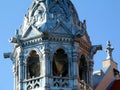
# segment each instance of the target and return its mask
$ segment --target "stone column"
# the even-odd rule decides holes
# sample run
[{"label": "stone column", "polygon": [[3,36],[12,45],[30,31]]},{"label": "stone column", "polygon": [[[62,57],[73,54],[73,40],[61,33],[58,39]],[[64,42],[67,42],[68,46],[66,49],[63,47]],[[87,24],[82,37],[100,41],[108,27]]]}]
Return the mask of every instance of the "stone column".
[{"label": "stone column", "polygon": [[[27,80],[27,73],[28,75],[27,70],[27,62],[28,61],[24,62],[24,79]],[[25,88],[27,88],[27,83],[24,83]]]},{"label": "stone column", "polygon": [[46,89],[44,90],[48,90],[49,86],[50,88],[49,82],[50,68],[50,59],[49,61],[50,57],[50,49],[48,43],[45,43],[45,44],[44,48],[45,46],[44,50],[44,54],[45,62],[44,60],[45,64],[45,87]]},{"label": "stone column", "polygon": [[18,61],[19,71],[19,90],[24,90],[23,87],[23,54],[22,49],[23,48],[19,47],[20,52],[19,53],[18,59],[19,63]]},{"label": "stone column", "polygon": [[15,80],[16,74],[16,70],[15,63],[13,63],[13,68],[11,69],[13,69],[14,81],[14,90],[16,90],[16,78]]},{"label": "stone column", "polygon": [[93,86],[93,70],[94,62],[95,61],[91,60],[89,62],[89,82],[91,86],[92,88]]},{"label": "stone column", "polygon": [[77,59],[78,55],[77,54],[77,50],[73,47],[72,57],[72,61],[73,65],[72,63],[73,67],[73,73],[74,83],[73,90],[77,90],[77,68],[78,70],[77,65]]},{"label": "stone column", "polygon": [[24,61],[24,70],[25,80],[27,80],[27,73],[28,75],[27,70],[27,59],[25,63]]}]

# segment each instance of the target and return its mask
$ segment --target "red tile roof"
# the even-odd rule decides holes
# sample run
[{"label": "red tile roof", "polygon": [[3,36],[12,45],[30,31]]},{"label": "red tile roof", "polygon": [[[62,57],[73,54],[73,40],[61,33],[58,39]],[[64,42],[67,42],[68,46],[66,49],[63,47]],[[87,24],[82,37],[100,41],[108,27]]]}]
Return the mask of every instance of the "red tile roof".
[{"label": "red tile roof", "polygon": [[120,90],[120,80],[116,80],[111,87],[110,90]]}]

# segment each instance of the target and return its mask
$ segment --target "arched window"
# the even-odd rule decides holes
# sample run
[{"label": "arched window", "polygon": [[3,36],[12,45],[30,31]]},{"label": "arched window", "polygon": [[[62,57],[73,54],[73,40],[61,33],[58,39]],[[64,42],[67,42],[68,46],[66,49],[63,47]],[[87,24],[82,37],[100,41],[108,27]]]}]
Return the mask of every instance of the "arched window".
[{"label": "arched window", "polygon": [[85,80],[83,81],[87,83],[87,77],[88,79],[87,74],[87,63],[84,55],[82,55],[79,62],[79,76],[80,80]]},{"label": "arched window", "polygon": [[63,76],[64,77],[68,75],[68,59],[67,55],[63,49],[59,49],[55,52],[57,53],[54,53],[53,62],[52,66],[53,64],[52,68],[53,66],[53,75],[56,76]]},{"label": "arched window", "polygon": [[40,75],[40,65],[39,56],[34,49],[32,52],[31,50],[29,57],[27,59],[27,79],[29,79],[35,77],[39,77]]}]

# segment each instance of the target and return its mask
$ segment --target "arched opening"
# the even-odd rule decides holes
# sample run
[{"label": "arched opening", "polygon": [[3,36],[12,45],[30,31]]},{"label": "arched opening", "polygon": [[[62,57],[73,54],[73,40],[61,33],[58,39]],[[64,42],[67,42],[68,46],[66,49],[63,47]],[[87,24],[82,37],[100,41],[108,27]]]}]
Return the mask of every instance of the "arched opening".
[{"label": "arched opening", "polygon": [[57,53],[54,53],[53,60],[53,65],[52,63],[53,71],[53,75],[56,76],[61,76],[65,77],[68,76],[68,59],[67,55],[63,49],[59,49],[55,52]]},{"label": "arched opening", "polygon": [[40,76],[40,65],[39,56],[34,49],[32,52],[31,50],[29,57],[27,59],[27,79],[28,79],[35,77],[33,78],[38,77]]},{"label": "arched opening", "polygon": [[79,76],[80,80],[85,80],[83,81],[87,83],[87,77],[88,79],[87,74],[87,63],[84,55],[82,55],[79,62]]}]

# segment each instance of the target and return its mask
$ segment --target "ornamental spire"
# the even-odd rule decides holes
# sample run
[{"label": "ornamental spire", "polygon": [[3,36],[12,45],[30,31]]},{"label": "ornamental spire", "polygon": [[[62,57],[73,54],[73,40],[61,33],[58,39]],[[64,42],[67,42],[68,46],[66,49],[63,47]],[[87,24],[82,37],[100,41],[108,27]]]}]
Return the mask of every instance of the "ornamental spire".
[{"label": "ornamental spire", "polygon": [[110,41],[108,41],[106,46],[107,58],[105,59],[113,60],[112,55],[112,51],[115,49],[111,47],[111,45]]}]

